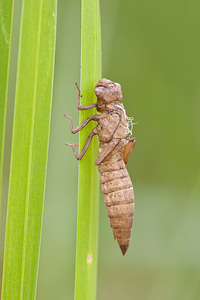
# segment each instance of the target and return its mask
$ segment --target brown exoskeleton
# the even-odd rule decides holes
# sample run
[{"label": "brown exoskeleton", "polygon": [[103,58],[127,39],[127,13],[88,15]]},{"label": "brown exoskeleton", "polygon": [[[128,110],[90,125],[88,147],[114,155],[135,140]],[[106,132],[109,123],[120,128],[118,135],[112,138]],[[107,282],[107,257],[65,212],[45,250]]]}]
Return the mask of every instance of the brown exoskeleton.
[{"label": "brown exoskeleton", "polygon": [[134,214],[134,197],[133,186],[127,170],[125,166],[134,147],[135,143],[134,138],[129,137],[130,133],[130,124],[123,105],[120,101],[122,100],[122,94],[120,84],[111,81],[107,79],[103,78],[96,84],[94,91],[97,97],[97,103],[85,106],[80,106],[80,91],[76,83],[78,90],[77,108],[80,110],[85,110],[95,108],[102,114],[96,114],[87,118],[82,124],[73,129],[72,118],[64,114],[69,119],[71,132],[74,134],[83,128],[92,120],[97,121],[99,125],[95,126],[89,135],[83,148],[79,155],[76,153],[75,144],[65,144],[71,146],[74,154],[77,160],[81,160],[88,148],[93,136],[98,134],[100,143],[99,146],[99,153],[95,165],[97,165],[100,175],[101,188],[104,195],[104,200],[107,207],[107,212],[110,219],[110,224],[113,229],[114,238],[117,240],[123,255],[125,254],[129,246],[132,227]]}]

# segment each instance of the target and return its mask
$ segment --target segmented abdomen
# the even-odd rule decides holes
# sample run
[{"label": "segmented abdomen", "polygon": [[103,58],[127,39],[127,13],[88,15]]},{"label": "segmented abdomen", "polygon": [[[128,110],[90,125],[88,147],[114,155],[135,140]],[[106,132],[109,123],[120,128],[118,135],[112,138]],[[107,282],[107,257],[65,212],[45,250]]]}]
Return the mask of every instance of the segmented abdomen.
[{"label": "segmented abdomen", "polygon": [[117,239],[119,245],[123,254],[125,254],[129,246],[132,227],[134,214],[134,195],[133,186],[129,175],[122,157],[122,152],[115,154],[112,157],[98,165],[98,169],[100,174],[100,179],[102,191],[104,194],[104,200],[107,207],[107,212],[110,219],[110,224],[113,229],[114,238]]}]

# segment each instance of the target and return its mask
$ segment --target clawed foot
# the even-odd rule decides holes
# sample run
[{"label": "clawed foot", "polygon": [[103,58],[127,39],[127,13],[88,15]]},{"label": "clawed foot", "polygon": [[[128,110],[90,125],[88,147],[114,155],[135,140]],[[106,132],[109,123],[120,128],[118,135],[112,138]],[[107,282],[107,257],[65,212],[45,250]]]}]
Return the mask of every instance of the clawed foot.
[{"label": "clawed foot", "polygon": [[75,84],[79,92],[80,92],[80,90],[76,81]]},{"label": "clawed foot", "polygon": [[72,148],[74,155],[77,160],[80,160],[81,159],[77,153],[75,147],[76,146],[80,145],[79,144],[75,144],[65,143],[65,145],[70,146]]},{"label": "clawed foot", "polygon": [[82,97],[82,95],[80,95],[80,90],[76,81],[75,84],[78,90],[78,96]]},{"label": "clawed foot", "polygon": [[69,119],[73,119],[70,117],[69,117],[65,112],[64,115],[64,116]]},{"label": "clawed foot", "polygon": [[78,143],[72,144],[66,142],[65,145],[71,146],[73,148],[75,146],[79,146],[79,144]]}]

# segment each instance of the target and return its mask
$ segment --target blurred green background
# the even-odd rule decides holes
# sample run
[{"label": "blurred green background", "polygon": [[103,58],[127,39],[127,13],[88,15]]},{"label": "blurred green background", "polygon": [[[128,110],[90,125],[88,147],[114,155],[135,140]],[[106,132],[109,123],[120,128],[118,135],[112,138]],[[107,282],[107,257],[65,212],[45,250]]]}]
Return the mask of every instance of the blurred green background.
[{"label": "blurred green background", "polygon": [[[121,84],[124,98],[123,102],[129,116],[134,116],[137,123],[134,128],[134,135],[136,139],[136,146],[129,160],[128,168],[135,188],[136,208],[132,240],[126,256],[122,257],[120,249],[113,237],[101,191],[100,194],[99,253],[97,300],[180,300],[196,300],[200,298],[200,137],[200,2],[196,0],[170,0],[166,1],[146,0],[125,1],[119,0],[101,0],[102,41],[103,59],[103,76]],[[78,113],[76,109],[77,91],[74,84],[80,77],[80,25],[81,5],[80,1],[66,0],[59,0],[54,90],[45,203],[42,241],[37,300],[73,299],[75,268],[78,166],[71,150],[64,146],[64,142],[78,142],[78,136],[71,136],[68,121],[63,117],[64,112],[73,117],[74,124],[78,125]],[[12,124],[19,31],[20,7],[21,1],[15,1],[12,54],[11,59],[7,117],[6,148],[1,235],[4,230],[9,167]],[[3,248],[1,239],[1,262]]]}]

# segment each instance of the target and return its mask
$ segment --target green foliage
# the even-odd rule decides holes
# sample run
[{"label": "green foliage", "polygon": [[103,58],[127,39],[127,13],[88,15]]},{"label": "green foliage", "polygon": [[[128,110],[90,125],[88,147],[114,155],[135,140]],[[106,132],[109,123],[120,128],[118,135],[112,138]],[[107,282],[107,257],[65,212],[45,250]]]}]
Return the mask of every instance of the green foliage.
[{"label": "green foliage", "polygon": [[12,16],[13,4],[13,0],[0,0],[0,59],[1,63],[0,80],[0,200],[1,198],[2,173],[3,165],[3,158],[4,142],[5,120],[6,105],[7,97],[8,75],[10,52],[11,36]]},{"label": "green foliage", "polygon": [[21,28],[16,95],[12,147],[8,205],[6,231],[3,276],[2,299],[35,299],[39,257],[43,206],[49,135],[53,76],[54,66],[55,38],[56,26],[56,0],[42,1],[44,0],[23,0]]},{"label": "green foliage", "polygon": [[[75,299],[80,300],[91,299],[95,299],[96,291],[97,254],[98,230],[99,189],[99,179],[97,167],[94,166],[94,162],[98,152],[98,142],[96,138],[94,138],[87,152],[79,164],[79,193],[78,216],[77,248],[76,267],[75,292]],[[100,15],[99,0],[82,0],[82,25],[81,80],[81,88],[82,100],[81,105],[87,105],[96,102],[96,98],[94,92],[94,88],[97,82],[101,77],[101,42],[100,19]],[[89,134],[94,126],[94,122],[93,124],[88,124],[86,128],[80,132],[80,150],[81,150]],[[94,111],[82,111],[80,115],[80,122],[96,112]]]}]

